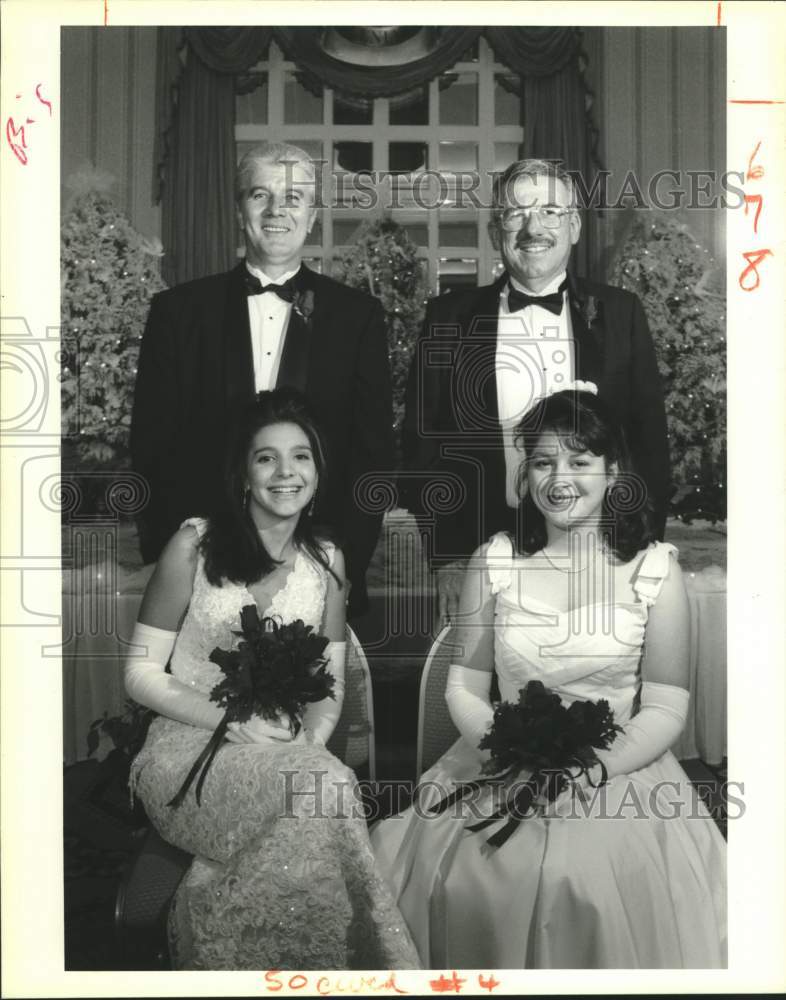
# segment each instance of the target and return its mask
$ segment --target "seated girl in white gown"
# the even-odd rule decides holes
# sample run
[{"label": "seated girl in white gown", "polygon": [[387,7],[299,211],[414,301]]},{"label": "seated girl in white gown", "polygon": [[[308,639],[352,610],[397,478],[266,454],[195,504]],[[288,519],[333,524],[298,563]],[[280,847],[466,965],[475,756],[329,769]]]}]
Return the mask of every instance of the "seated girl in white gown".
[{"label": "seated girl in white gown", "polygon": [[[626,474],[626,452],[620,429],[593,392],[570,390],[542,399],[516,428],[526,457],[519,475],[520,506],[517,539],[500,533],[475,552],[466,573],[457,622],[449,637],[455,657],[448,676],[446,699],[461,737],[421,780],[422,797],[405,813],[382,822],[372,832],[372,843],[426,968],[654,968],[721,967],[725,964],[725,842],[669,748],[684,725],[688,703],[689,607],[674,546],[652,541],[640,480]],[[515,702],[528,681],[538,680],[558,694],[565,706],[576,700],[607,700],[622,731],[583,778],[524,817],[502,847],[486,843],[507,820],[474,832],[466,829],[494,812],[488,784],[470,804],[462,800],[437,815],[429,811],[461,782],[479,778],[486,752],[477,747],[493,720],[489,689],[496,668],[502,701]]]},{"label": "seated girl in white gown", "polygon": [[[364,818],[356,806],[354,774],[324,748],[342,709],[346,594],[342,552],[314,535],[309,510],[325,468],[319,437],[300,396],[290,389],[264,393],[238,418],[229,451],[225,507],[210,520],[188,520],[169,542],[147,587],[133,638],[140,654],[130,656],[125,672],[128,695],[159,713],[132,768],[132,783],[154,825],[166,840],[197,856],[177,892],[168,922],[173,966],[192,969],[389,969],[418,967],[417,954],[386,885],[376,871]],[[223,675],[208,658],[215,647],[230,648],[242,606],[256,603],[260,613],[286,623],[300,619],[330,640],[326,653],[336,696],[308,705],[297,737],[293,738],[286,718],[275,724],[256,716],[246,723],[233,723],[208,771],[198,805],[193,784],[179,807],[168,805],[225,713],[208,695]]]}]

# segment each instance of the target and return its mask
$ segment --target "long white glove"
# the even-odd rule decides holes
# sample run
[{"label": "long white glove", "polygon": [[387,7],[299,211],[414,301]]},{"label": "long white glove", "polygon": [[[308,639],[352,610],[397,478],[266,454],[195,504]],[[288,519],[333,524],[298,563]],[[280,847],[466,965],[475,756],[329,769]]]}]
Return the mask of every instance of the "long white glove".
[{"label": "long white glove", "polygon": [[624,727],[624,732],[618,736],[608,750],[597,750],[598,759],[606,766],[609,778],[634,771],[651,763],[671,747],[680,734],[686,721],[689,702],[689,692],[681,687],[652,682],[642,682],[640,710]]},{"label": "long white glove", "polygon": [[488,730],[493,720],[494,711],[490,702],[491,672],[467,668],[452,663],[449,669],[445,695],[451,718],[461,734],[478,753],[481,758],[485,752],[477,750],[481,738]]},{"label": "long white glove", "polygon": [[316,742],[324,744],[328,741],[337,723],[341,713],[345,690],[345,676],[346,642],[333,641],[327,644],[324,656],[329,661],[326,669],[335,679],[333,690],[334,698],[327,697],[318,702],[308,704],[304,712],[303,721],[304,729],[312,734]]},{"label": "long white glove", "polygon": [[132,699],[169,718],[201,728],[211,730],[215,729],[223,717],[223,710],[203,693],[192,689],[166,672],[165,668],[175,644],[178,633],[164,630],[137,622],[133,633],[132,644],[143,648],[140,655],[130,654],[126,661],[124,678],[126,691]]}]

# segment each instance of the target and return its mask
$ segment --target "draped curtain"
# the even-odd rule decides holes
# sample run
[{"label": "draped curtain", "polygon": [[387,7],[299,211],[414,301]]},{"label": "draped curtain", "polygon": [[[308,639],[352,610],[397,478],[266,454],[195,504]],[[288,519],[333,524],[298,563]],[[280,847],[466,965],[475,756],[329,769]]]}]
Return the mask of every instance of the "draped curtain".
[{"label": "draped curtain", "polygon": [[[165,248],[164,275],[170,285],[226,269],[235,261],[235,233],[233,186],[235,138],[234,80],[262,58],[273,38],[296,65],[307,87],[330,86],[347,99],[395,97],[429,82],[456,64],[482,33],[493,48],[497,58],[519,76],[525,147],[528,155],[562,160],[567,168],[581,173],[589,189],[596,164],[593,155],[593,126],[587,110],[588,93],[581,71],[581,31],[574,28],[466,27],[443,28],[430,54],[398,66],[356,66],[326,54],[319,45],[319,28],[255,27],[159,28],[155,170],[155,190],[162,203],[162,223]],[[584,235],[575,262],[580,272],[588,273],[590,240]]]}]

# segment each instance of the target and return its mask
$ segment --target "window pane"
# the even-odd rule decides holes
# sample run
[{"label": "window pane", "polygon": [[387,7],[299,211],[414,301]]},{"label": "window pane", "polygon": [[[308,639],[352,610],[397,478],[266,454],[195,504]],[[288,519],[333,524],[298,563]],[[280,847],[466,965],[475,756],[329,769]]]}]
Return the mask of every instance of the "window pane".
[{"label": "window pane", "polygon": [[323,233],[320,219],[317,217],[312,228],[311,233],[307,236],[306,245],[317,246],[321,246],[323,241]]},{"label": "window pane", "polygon": [[334,101],[333,120],[335,124],[350,125],[370,125],[373,121],[373,102],[358,99],[358,106],[348,104],[334,93]]},{"label": "window pane", "polygon": [[235,102],[236,108],[236,124],[240,125],[251,124],[268,124],[268,78],[267,73],[257,73],[244,78],[243,87],[247,92],[236,94]]},{"label": "window pane", "polygon": [[461,288],[477,286],[477,261],[470,259],[457,259],[439,258],[438,289],[439,294]]},{"label": "window pane", "polygon": [[316,96],[303,86],[299,78],[300,74],[290,71],[285,74],[284,91],[284,121],[288,124],[314,123],[321,124],[323,120],[323,100],[322,95]]},{"label": "window pane", "polygon": [[413,91],[390,98],[389,109],[389,124],[394,125],[427,125],[429,121],[429,108],[428,85]]},{"label": "window pane", "polygon": [[478,125],[478,77],[476,73],[467,73],[455,74],[443,74],[439,81],[439,116],[440,124],[445,125],[455,124],[460,125]]},{"label": "window pane", "polygon": [[423,143],[397,142],[389,142],[389,170],[396,174],[408,174],[421,172],[427,169],[428,161],[428,152],[427,145]]},{"label": "window pane", "polygon": [[428,227],[427,223],[401,223],[408,237],[417,247],[428,247]]},{"label": "window pane", "polygon": [[334,143],[334,169],[338,171],[345,171],[353,173],[367,173],[371,171],[372,165],[373,144],[369,142],[344,141]]},{"label": "window pane", "polygon": [[445,217],[441,212],[439,224],[439,247],[446,247],[462,246],[477,247],[478,243],[478,225],[476,217],[467,215]]},{"label": "window pane", "polygon": [[448,141],[439,143],[439,171],[445,173],[465,172],[477,170],[478,161],[477,156],[477,143],[471,142],[459,142]]},{"label": "window pane", "polygon": [[521,111],[518,91],[520,84],[520,77],[504,74],[496,74],[494,84],[495,118],[495,125],[521,125]]},{"label": "window pane", "polygon": [[334,170],[330,189],[325,191],[323,201],[346,208],[359,208],[368,210],[376,205],[378,200],[377,187],[373,182],[374,178],[364,173],[356,174]]},{"label": "window pane", "polygon": [[303,257],[302,260],[310,269],[318,273],[322,273],[323,268],[322,263],[322,259],[319,257]]},{"label": "window pane", "polygon": [[343,218],[334,216],[333,223],[333,242],[335,246],[347,246],[352,244],[358,229],[363,220],[359,218]]},{"label": "window pane", "polygon": [[521,158],[521,146],[519,143],[503,142],[494,144],[494,171],[500,173],[504,172],[510,164]]}]

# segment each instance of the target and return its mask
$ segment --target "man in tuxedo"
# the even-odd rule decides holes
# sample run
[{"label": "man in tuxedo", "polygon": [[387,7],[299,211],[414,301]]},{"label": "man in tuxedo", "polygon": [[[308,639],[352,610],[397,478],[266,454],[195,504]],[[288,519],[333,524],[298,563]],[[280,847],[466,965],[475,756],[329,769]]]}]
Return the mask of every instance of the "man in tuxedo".
[{"label": "man in tuxedo", "polygon": [[628,291],[579,279],[567,270],[572,247],[579,239],[581,223],[571,178],[558,166],[547,161],[523,160],[512,164],[495,182],[489,235],[507,270],[493,285],[446,294],[430,301],[408,381],[403,439],[405,473],[402,478],[402,503],[414,511],[431,540],[431,562],[436,571],[440,616],[449,619],[455,612],[466,557],[495,531],[512,529],[518,499],[514,480],[522,458],[513,441],[513,427],[538,398],[578,380],[592,382],[624,426],[636,473],[642,478],[662,537],[669,494],[669,461],[664,404],[654,349],[640,300]]},{"label": "man in tuxedo", "polygon": [[361,614],[367,606],[365,575],[379,534],[382,515],[363,509],[363,476],[393,468],[392,400],[384,313],[377,299],[309,270],[301,261],[303,247],[316,219],[317,176],[306,152],[289,144],[265,143],[247,152],[239,164],[236,179],[236,210],[245,245],[245,259],[230,271],[182,284],[154,296],[140,351],[131,430],[133,467],[149,481],[150,499],[139,526],[144,561],[153,561],[185,517],[209,513],[221,490],[226,429],[233,409],[263,390],[288,385],[305,391],[326,442],[328,478],[313,517],[334,529],[344,549],[350,585],[350,614]]}]

